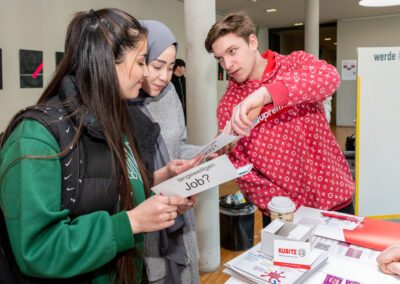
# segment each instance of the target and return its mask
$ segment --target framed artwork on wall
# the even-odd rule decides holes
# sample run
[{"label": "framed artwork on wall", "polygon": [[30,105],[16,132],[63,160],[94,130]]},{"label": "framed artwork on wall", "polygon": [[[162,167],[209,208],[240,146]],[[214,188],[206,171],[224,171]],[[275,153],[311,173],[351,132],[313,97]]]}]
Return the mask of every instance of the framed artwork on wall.
[{"label": "framed artwork on wall", "polygon": [[2,50],[0,47],[0,89],[3,89],[2,72]]},{"label": "framed artwork on wall", "polygon": [[20,70],[20,88],[43,88],[43,51],[25,50],[19,50]]},{"label": "framed artwork on wall", "polygon": [[62,59],[64,55],[64,52],[57,52],[55,53],[56,67],[57,67]]},{"label": "framed artwork on wall", "polygon": [[218,62],[218,76],[217,80],[220,81],[224,80],[224,70]]}]

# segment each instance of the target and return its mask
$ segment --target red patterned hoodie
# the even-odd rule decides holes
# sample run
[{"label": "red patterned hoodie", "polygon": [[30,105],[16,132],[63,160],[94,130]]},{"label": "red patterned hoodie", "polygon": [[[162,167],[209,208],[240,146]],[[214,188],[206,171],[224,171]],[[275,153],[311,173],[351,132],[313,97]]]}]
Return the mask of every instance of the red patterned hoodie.
[{"label": "red patterned hoodie", "polygon": [[286,56],[268,50],[262,56],[267,59],[268,63],[261,80],[248,80],[243,83],[237,83],[231,79],[226,92],[219,103],[217,113],[219,129],[224,129],[226,122],[230,119],[233,108],[251,93],[263,85],[267,88],[274,103],[263,107],[259,116],[263,119],[251,132],[249,137],[243,137],[229,156],[236,168],[253,162],[253,170],[248,174],[237,180],[241,189],[249,200],[266,213],[267,205],[271,198],[275,196],[288,196],[295,202],[297,208],[301,205],[321,209],[338,210],[350,204],[354,191],[354,183],[347,163],[327,122],[322,101],[333,94],[340,84],[340,79],[335,67],[317,59],[312,55],[302,51],[294,52]]}]

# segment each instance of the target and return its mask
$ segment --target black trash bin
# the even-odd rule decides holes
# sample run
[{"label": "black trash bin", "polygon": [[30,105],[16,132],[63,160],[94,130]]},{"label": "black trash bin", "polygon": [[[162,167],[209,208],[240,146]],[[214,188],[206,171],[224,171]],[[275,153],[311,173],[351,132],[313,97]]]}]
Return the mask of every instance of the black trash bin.
[{"label": "black trash bin", "polygon": [[220,219],[220,243],[223,248],[236,251],[249,249],[253,246],[254,236],[254,218],[255,206],[250,203],[245,203],[236,205],[226,203],[226,196],[222,196],[219,201]]},{"label": "black trash bin", "polygon": [[355,151],[343,151],[343,153],[349,166],[350,170],[351,173],[354,180],[355,180]]}]

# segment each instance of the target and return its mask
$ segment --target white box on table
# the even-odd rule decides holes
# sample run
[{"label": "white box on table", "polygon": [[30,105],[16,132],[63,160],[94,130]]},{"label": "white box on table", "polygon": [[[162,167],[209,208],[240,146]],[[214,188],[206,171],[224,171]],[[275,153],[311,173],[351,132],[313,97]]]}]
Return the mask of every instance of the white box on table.
[{"label": "white box on table", "polygon": [[270,257],[274,257],[274,241],[277,240],[300,241],[304,242],[309,240],[311,236],[313,228],[308,226],[286,222],[276,219],[273,221],[261,231],[261,251]]}]

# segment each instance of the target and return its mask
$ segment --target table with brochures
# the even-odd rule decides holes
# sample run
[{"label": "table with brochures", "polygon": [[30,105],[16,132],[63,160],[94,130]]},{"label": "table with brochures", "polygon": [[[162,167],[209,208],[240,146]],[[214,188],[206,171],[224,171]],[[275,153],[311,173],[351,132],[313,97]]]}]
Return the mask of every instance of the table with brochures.
[{"label": "table with brochures", "polygon": [[[386,246],[385,242],[390,243],[397,237],[397,242],[400,242],[400,224],[378,220],[374,222],[367,218],[362,223],[354,225],[351,221],[323,216],[322,211],[317,209],[302,206],[294,214],[294,224],[300,224],[315,227],[310,241],[312,252],[320,256],[315,258],[310,270],[304,270],[292,268],[273,266],[273,259],[262,253],[258,244],[225,264],[226,268],[224,272],[231,276],[226,284],[261,283],[283,284],[292,283],[327,284],[358,284],[371,283],[389,284],[400,283],[400,277],[385,274],[381,272],[375,259],[381,251],[373,248],[381,248]],[[381,231],[384,226],[386,233]]]}]

